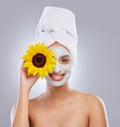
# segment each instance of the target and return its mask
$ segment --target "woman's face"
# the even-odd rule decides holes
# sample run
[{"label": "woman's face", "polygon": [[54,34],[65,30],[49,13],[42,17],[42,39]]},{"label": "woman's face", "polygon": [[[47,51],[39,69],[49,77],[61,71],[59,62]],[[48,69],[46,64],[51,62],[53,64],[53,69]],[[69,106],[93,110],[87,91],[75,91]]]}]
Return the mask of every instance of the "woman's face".
[{"label": "woman's face", "polygon": [[71,74],[72,69],[73,65],[72,63],[73,63],[72,59],[71,54],[64,46],[59,43],[55,43],[57,42],[53,43],[50,47],[49,45],[49,49],[52,49],[55,55],[56,61],[57,59],[56,66],[53,70],[53,72],[46,77],[45,78],[48,83],[49,84],[53,86],[61,86],[65,84],[68,80]]}]

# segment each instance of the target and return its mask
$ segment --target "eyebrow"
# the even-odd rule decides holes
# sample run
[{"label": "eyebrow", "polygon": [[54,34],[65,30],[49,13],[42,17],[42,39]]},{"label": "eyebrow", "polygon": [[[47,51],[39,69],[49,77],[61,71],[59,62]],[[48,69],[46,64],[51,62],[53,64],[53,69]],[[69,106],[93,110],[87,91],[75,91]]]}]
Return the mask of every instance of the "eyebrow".
[{"label": "eyebrow", "polygon": [[65,55],[62,57],[71,57],[69,55]]}]

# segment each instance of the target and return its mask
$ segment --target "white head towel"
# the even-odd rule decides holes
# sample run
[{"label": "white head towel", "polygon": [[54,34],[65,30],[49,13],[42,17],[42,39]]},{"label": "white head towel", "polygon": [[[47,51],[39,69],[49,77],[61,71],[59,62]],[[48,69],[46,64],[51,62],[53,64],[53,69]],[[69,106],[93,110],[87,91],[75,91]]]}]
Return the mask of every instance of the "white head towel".
[{"label": "white head towel", "polygon": [[42,14],[37,27],[36,32],[36,36],[35,41],[38,42],[43,42],[47,45],[49,46],[51,44],[56,41],[60,43],[69,49],[71,53],[75,64],[76,60],[77,52],[77,47],[78,39],[76,26],[75,19],[75,15],[70,10],[63,8],[58,7],[54,7],[48,6],[49,7],[45,7]]}]

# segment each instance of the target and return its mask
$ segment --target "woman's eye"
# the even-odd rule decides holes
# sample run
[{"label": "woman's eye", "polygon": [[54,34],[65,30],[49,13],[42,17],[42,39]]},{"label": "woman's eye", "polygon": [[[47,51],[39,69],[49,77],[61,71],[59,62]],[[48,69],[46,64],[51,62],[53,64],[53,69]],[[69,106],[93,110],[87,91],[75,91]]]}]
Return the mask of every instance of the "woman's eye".
[{"label": "woman's eye", "polygon": [[62,59],[62,61],[60,62],[64,63],[68,63],[70,61],[67,59]]},{"label": "woman's eye", "polygon": [[59,60],[60,63],[63,64],[69,64],[70,62],[71,61],[69,57],[61,57]]},{"label": "woman's eye", "polygon": [[69,60],[64,59],[61,61],[65,62]]}]

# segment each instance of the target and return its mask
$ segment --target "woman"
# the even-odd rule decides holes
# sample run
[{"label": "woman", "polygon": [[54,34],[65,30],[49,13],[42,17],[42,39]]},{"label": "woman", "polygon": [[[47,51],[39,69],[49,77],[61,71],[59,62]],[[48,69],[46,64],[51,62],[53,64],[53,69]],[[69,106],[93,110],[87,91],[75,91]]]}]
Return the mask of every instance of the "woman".
[{"label": "woman", "polygon": [[37,33],[36,40],[41,42],[45,42],[48,47],[54,51],[56,60],[56,66],[53,71],[49,76],[45,77],[46,81],[46,91],[42,94],[35,98],[29,100],[29,94],[32,87],[38,79],[38,76],[27,76],[27,69],[21,67],[21,71],[20,84],[17,104],[14,107],[11,114],[11,127],[30,127],[28,126],[35,127],[108,127],[107,117],[104,104],[102,100],[98,97],[94,95],[81,92],[70,88],[68,80],[69,80],[72,71],[76,61],[77,39],[77,35],[75,23],[75,18],[74,14],[70,11],[66,9],[57,7],[46,7],[43,12],[37,28]]}]

